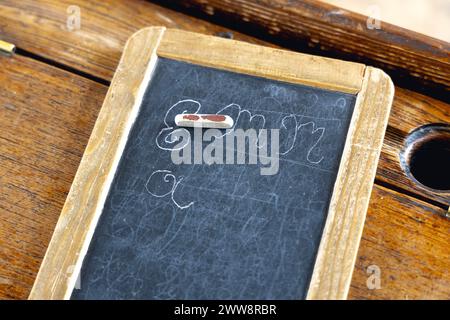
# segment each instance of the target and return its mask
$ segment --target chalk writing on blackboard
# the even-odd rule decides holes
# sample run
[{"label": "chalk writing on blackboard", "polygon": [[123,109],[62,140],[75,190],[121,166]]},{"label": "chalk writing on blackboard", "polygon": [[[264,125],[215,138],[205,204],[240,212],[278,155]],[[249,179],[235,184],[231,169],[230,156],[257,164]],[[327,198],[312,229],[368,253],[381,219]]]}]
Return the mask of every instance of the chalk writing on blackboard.
[{"label": "chalk writing on blackboard", "polygon": [[192,202],[185,205],[180,205],[175,199],[175,193],[178,186],[184,178],[182,177],[177,180],[177,177],[169,170],[156,170],[151,174],[146,183],[145,187],[149,194],[156,197],[161,198],[170,195],[173,202],[179,209],[185,209],[190,207],[194,203]]},{"label": "chalk writing on blackboard", "polygon": [[[351,118],[356,96],[348,94],[229,72],[158,57],[158,62],[125,148],[81,272],[82,289],[74,291],[73,299],[106,298],[195,299],[303,299],[307,292]],[[194,152],[195,129],[175,126],[175,116],[183,113],[229,115],[234,121],[234,127],[210,132],[205,140],[206,129],[201,134],[201,163],[195,163]],[[226,138],[237,130],[254,130],[255,141],[246,140],[244,151],[234,145],[234,164],[227,164]],[[224,139],[222,157],[210,157],[208,148],[213,140]],[[171,156],[189,150],[192,164],[174,162]],[[278,171],[272,175],[261,175],[261,169],[276,168],[276,157],[279,163]],[[279,145],[273,153],[272,130],[279,133]],[[246,156],[245,163],[237,164],[242,154]],[[252,157],[255,152],[258,156],[256,164]]]},{"label": "chalk writing on blackboard", "polygon": [[[247,109],[243,108],[238,104],[232,102],[216,112],[217,115],[224,114],[231,109],[236,109],[236,119],[233,128],[225,130],[194,128],[194,135],[187,128],[177,127],[168,123],[173,123],[173,116],[180,112],[194,114],[201,113],[201,102],[191,99],[185,99],[177,102],[168,109],[164,117],[164,126],[159,132],[155,140],[156,144],[160,150],[171,152],[171,159],[174,164],[245,164],[246,154],[248,158],[248,164],[258,164],[257,160],[258,156],[261,164],[270,166],[267,168],[261,167],[260,171],[262,175],[273,175],[277,173],[279,168],[279,157],[287,155],[294,147],[297,141],[297,136],[306,132],[299,133],[302,128],[309,128],[312,135],[319,133],[314,143],[308,149],[306,159],[310,164],[319,164],[325,157],[316,155],[316,160],[311,155],[313,149],[319,144],[325,133],[326,127],[318,127],[314,121],[308,121],[302,122],[298,120],[299,115],[291,114],[284,116],[278,129],[270,129],[271,140],[269,144],[267,140],[269,134],[265,128],[266,120],[264,114],[254,113]],[[171,170],[159,169],[153,172],[146,181],[145,188],[152,196],[159,197],[170,196],[174,204],[180,209],[188,208],[195,203],[191,202],[183,205],[175,201],[175,193],[178,186],[185,177],[177,178]],[[292,138],[290,143],[283,152],[279,149],[279,130],[287,130]],[[256,128],[240,129],[236,127],[242,114],[248,115],[250,123],[257,118]],[[345,100],[340,98],[337,103],[345,105]],[[210,141],[209,145],[202,149],[203,143]],[[193,162],[190,154],[193,153]],[[245,151],[248,145],[249,150]],[[317,96],[313,96],[314,101]],[[270,145],[270,153],[268,149]]]},{"label": "chalk writing on blackboard", "polygon": [[[174,127],[174,125],[169,125],[169,122],[174,119],[175,115],[179,113],[201,113],[201,102],[191,99],[185,99],[177,102],[168,109],[165,115],[164,120],[165,127],[160,130],[155,141],[158,147],[162,150],[173,151],[180,150],[187,146],[190,142],[190,135],[189,131],[185,128]],[[280,129],[293,132],[293,138],[290,146],[287,150],[279,152],[280,155],[286,155],[294,147],[297,137],[298,132],[304,127],[311,127],[310,134],[320,133],[315,142],[308,150],[307,155],[307,161],[313,164],[317,164],[321,162],[324,157],[314,160],[311,159],[311,154],[314,148],[318,145],[325,133],[326,127],[318,127],[314,121],[299,122],[298,118],[304,119],[305,115],[290,114],[283,117],[280,125]],[[253,128],[256,130],[264,128],[266,121],[264,114],[253,113],[249,110],[241,107],[238,103],[230,103],[215,113],[218,114],[237,114],[234,125],[231,130],[221,130],[225,133],[215,138],[219,138],[231,133],[236,129],[242,114],[248,114],[249,118],[249,122],[256,122]],[[339,98],[336,104],[343,108],[345,107],[346,99]],[[181,137],[189,137],[188,139],[183,139],[182,143],[178,143]],[[258,141],[257,145],[260,149],[263,145]],[[317,95],[313,95],[312,100],[317,99]],[[233,112],[233,109],[238,112]],[[224,163],[230,163],[229,161]]]}]

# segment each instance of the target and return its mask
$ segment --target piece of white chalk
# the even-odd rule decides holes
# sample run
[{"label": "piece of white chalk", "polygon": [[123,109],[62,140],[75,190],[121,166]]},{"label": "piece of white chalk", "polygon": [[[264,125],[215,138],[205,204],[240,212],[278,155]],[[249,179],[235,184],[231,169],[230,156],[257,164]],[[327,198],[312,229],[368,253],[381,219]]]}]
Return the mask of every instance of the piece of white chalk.
[{"label": "piece of white chalk", "polygon": [[175,122],[177,126],[186,127],[216,128],[226,129],[228,128],[232,128],[234,123],[233,119],[229,115],[207,114],[179,114],[175,116]]}]

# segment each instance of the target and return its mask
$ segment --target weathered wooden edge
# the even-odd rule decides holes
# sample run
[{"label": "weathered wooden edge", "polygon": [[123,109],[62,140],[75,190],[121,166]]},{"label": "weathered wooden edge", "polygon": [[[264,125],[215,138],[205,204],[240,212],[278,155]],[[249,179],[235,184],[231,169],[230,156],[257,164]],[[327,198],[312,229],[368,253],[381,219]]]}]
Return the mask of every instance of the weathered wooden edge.
[{"label": "weathered wooden edge", "polygon": [[137,116],[144,92],[153,72],[157,60],[156,49],[165,31],[165,27],[149,27],[136,32],[127,42],[117,70],[114,76],[70,190],[45,256],[28,299],[69,299],[80,271],[83,259],[87,251],[101,213],[130,130]]},{"label": "weathered wooden edge", "polygon": [[221,22],[230,27],[237,25],[243,29],[255,30],[260,37],[271,39],[275,37],[291,49],[297,50],[307,45],[315,50],[328,51],[334,55],[338,50],[340,55],[369,65],[373,65],[388,70],[394,75],[393,69],[400,75],[399,79],[406,75],[408,87],[417,91],[417,83],[423,84],[430,88],[437,86],[438,90],[449,91],[449,43],[429,37],[382,21],[380,29],[369,29],[367,25],[368,17],[327,3],[315,0],[302,0],[298,1],[284,0],[236,0],[232,1],[212,0],[173,0],[169,1],[153,0],[161,5],[177,9],[184,8],[190,13],[197,14],[201,13],[211,21]]},{"label": "weathered wooden edge", "polygon": [[354,94],[358,93],[361,88],[365,65],[362,64],[303,54],[290,51],[266,47],[233,40],[210,36],[174,29],[169,29],[165,34],[157,50],[158,56],[179,60],[201,65],[278,80],[318,87],[331,90]]},{"label": "weathered wooden edge", "polygon": [[331,200],[327,219],[322,236],[308,293],[307,299],[346,299],[349,289],[356,260],[377,167],[394,94],[394,86],[389,76],[379,69],[367,67],[364,78],[362,90],[358,95],[339,169]]}]

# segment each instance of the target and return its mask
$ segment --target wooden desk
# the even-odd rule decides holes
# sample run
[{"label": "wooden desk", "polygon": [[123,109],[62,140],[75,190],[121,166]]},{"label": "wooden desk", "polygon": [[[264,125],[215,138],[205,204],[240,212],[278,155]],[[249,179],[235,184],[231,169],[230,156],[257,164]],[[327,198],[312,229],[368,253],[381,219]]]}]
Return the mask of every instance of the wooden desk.
[{"label": "wooden desk", "polygon": [[[361,59],[353,52],[360,49],[344,38],[338,46],[327,34],[335,30],[315,31],[306,25],[290,26],[290,36],[281,32],[286,26],[274,22],[282,34],[273,34],[258,19],[254,6],[245,5],[246,1],[236,1],[240,6],[237,14],[223,12],[217,16],[217,23],[226,24],[231,14],[244,24],[235,24],[240,32],[215,24],[215,12],[221,12],[219,1],[211,1],[209,6],[197,6],[195,1],[184,1],[191,4],[189,12],[207,18],[210,22],[180,12],[181,8],[174,4],[171,10],[146,1],[104,1],[97,3],[82,0],[58,1],[5,0],[0,3],[0,39],[14,43],[19,49],[13,57],[0,57],[0,253],[0,299],[23,299],[27,298],[99,110],[126,40],[135,31],[148,25],[160,25],[211,34],[231,35],[236,39],[270,45],[278,38],[293,39],[297,50],[308,52],[312,50],[308,43],[316,43],[315,53],[333,56],[342,54],[347,58]],[[416,51],[408,53],[410,59],[415,59],[419,66],[409,64],[399,65],[393,57],[381,58],[376,53],[361,51],[375,65],[383,65],[398,78],[403,87],[396,87],[396,96],[383,148],[349,297],[353,299],[402,299],[427,298],[450,299],[450,248],[448,244],[450,232],[450,221],[446,215],[450,200],[448,194],[439,194],[420,188],[405,175],[399,164],[398,157],[407,134],[417,126],[434,122],[450,122],[450,106],[443,101],[448,97],[449,77],[448,45],[442,47],[433,49],[434,54],[424,55]],[[68,31],[66,26],[67,6],[77,4],[81,10],[81,30]],[[381,288],[373,290],[367,288],[367,268],[372,264],[381,269]],[[389,40],[381,39],[375,46],[386,46],[397,56],[410,47],[389,46]],[[280,1],[273,1],[278,7],[272,9],[272,15],[280,15],[285,10]],[[255,34],[255,27],[259,26],[258,39],[242,33],[246,31]],[[431,46],[437,43],[425,38],[418,39]],[[419,84],[425,88],[416,93]],[[347,16],[350,22],[359,19]],[[304,50],[300,43],[306,39]],[[432,92],[433,97],[422,94]],[[316,26],[320,22],[315,16]]]}]

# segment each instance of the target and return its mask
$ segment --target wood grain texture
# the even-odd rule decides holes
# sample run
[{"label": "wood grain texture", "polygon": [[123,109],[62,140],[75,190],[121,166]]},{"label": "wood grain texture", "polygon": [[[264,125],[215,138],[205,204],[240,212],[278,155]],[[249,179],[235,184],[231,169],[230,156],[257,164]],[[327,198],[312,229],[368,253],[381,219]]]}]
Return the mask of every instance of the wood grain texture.
[{"label": "wood grain texture", "polygon": [[[27,297],[63,204],[107,88],[78,76],[20,56],[9,58],[0,57],[2,69],[0,87],[1,137],[5,137],[0,145],[0,214],[2,218],[0,225],[0,299]],[[212,34],[228,29],[141,1],[107,1],[96,3],[82,0],[64,1],[25,0],[21,1],[4,0],[0,4],[0,38],[18,44],[23,49],[105,80],[110,80],[126,39],[138,28],[153,24]],[[440,218],[443,210],[405,195],[375,186],[370,205],[351,288],[349,298],[405,298],[410,291],[409,298],[444,298],[450,294],[449,286],[436,285],[434,281],[446,284],[449,274],[447,260],[439,258],[448,255],[448,244],[433,235],[446,231],[445,219]],[[377,173],[377,180],[385,182],[398,190],[407,189],[426,200],[439,197],[412,185],[398,165],[397,156],[402,147],[404,137],[413,126],[431,122],[448,122],[450,105],[412,91],[396,87],[396,93]],[[66,9],[69,4],[81,5],[83,18],[82,31],[71,34],[65,29]],[[367,290],[366,283],[367,278],[366,267],[374,263],[393,273],[383,272],[382,290]],[[236,39],[259,43],[256,39],[233,32]],[[440,198],[440,203],[445,203],[449,198]],[[358,58],[358,51],[351,58]],[[136,26],[128,23],[136,20]],[[19,120],[13,127],[16,116]],[[333,46],[324,49],[335,50]],[[305,41],[310,38],[305,34]],[[401,266],[403,261],[407,268]]]},{"label": "wood grain texture", "polygon": [[[66,65],[77,70],[86,72],[95,77],[109,81],[117,64],[126,39],[139,27],[155,24],[208,34],[212,34],[229,30],[149,3],[141,1],[107,0],[101,6],[86,0],[63,1],[49,0],[32,0],[17,1],[5,0],[0,3],[0,33],[1,37],[17,44],[19,47]],[[403,147],[404,137],[416,126],[424,125],[430,122],[449,122],[450,104],[425,96],[409,90],[396,87],[396,93],[379,165],[376,179],[393,186],[397,189],[407,190],[422,198],[428,198],[448,206],[449,196],[426,191],[412,183],[399,166],[398,155]],[[82,30],[69,32],[65,26],[67,15],[66,10],[69,4],[80,6],[82,17]],[[271,44],[233,32],[236,39],[267,45]],[[136,21],[136,25],[131,25],[128,21]],[[351,14],[348,19],[353,23]],[[322,21],[325,28],[327,23]]]},{"label": "wood grain texture", "polygon": [[[110,81],[116,68],[126,40],[137,30],[150,26],[163,26],[199,32],[212,35],[229,32],[228,29],[197,19],[182,14],[142,0],[105,0],[100,2],[87,0],[1,0],[0,5],[0,38],[15,44],[19,48],[48,59],[90,74],[102,79]],[[79,30],[69,31],[67,27],[68,7],[74,5],[78,6],[80,10],[81,25]],[[234,38],[251,42],[261,42],[252,38],[233,31]]]},{"label": "wood grain texture", "polygon": [[[107,89],[106,87],[53,67],[17,55],[11,58],[0,57],[3,71],[0,75],[0,121],[2,129],[0,133],[0,217],[0,299],[26,299],[28,296],[54,229]],[[438,298],[447,300],[450,296],[449,273],[448,219],[442,218],[444,210],[400,193],[375,185],[372,194],[349,295],[350,299]],[[381,290],[368,290],[367,285],[367,267],[375,263],[382,271]]]},{"label": "wood grain texture", "polygon": [[[373,191],[356,264],[348,299],[437,299],[450,300],[450,248],[448,244],[450,231],[450,219],[444,217],[446,211],[400,193],[375,185]],[[367,288],[367,282],[372,273],[367,271],[370,266],[379,266],[381,280],[379,289],[371,289]]]},{"label": "wood grain texture", "polygon": [[331,90],[355,94],[361,90],[362,80],[365,66],[361,64],[296,53],[289,51],[255,45],[217,37],[199,37],[198,34],[179,30],[168,30],[161,42],[157,51],[160,56],[225,70],[248,74],[283,81],[313,86]]},{"label": "wood grain texture", "polygon": [[444,207],[450,207],[450,193],[439,193],[426,189],[415,183],[406,175],[400,165],[399,155],[404,146],[405,139],[410,132],[417,128],[426,124],[435,123],[450,123],[450,105],[443,102],[402,88],[396,87],[395,96],[388,127],[385,138],[377,172],[377,179],[383,182],[400,188],[422,199],[431,199],[439,203]]},{"label": "wood grain texture", "polygon": [[146,28],[134,34],[127,42],[120,63],[103,104],[71,188],[63,208],[47,251],[29,297],[31,299],[69,299],[99,218],[118,164],[126,143],[127,136],[138,113],[139,108],[146,86],[150,78],[157,60],[156,49],[164,32],[164,28]]},{"label": "wood grain texture", "polygon": [[367,66],[362,88],[357,98],[354,111],[342,157],[331,200],[327,219],[324,229],[308,293],[308,299],[346,299],[348,292],[362,232],[379,156],[394,94],[394,87],[390,79],[383,71]]},{"label": "wood grain texture", "polygon": [[410,78],[422,83],[432,83],[441,87],[448,91],[450,87],[450,45],[444,41],[435,39],[383,22],[380,30],[367,28],[368,17],[315,0],[304,0],[298,1],[280,0],[172,0],[167,2],[189,9],[193,12],[202,12],[212,20],[232,25],[238,23],[243,27],[256,31],[260,36],[264,35],[272,38],[276,37],[278,41],[283,40],[293,49],[306,45],[325,51],[339,52],[367,64],[406,75]]},{"label": "wood grain texture", "polygon": [[[300,54],[177,30],[160,28],[146,28],[132,36],[127,44],[76,175],[45,257],[30,295],[30,299],[69,299],[95,229],[130,130],[140,106],[139,90],[142,95],[150,79],[145,74],[145,70],[151,69],[151,74],[158,56],[187,60],[201,65],[276,79],[334,89],[352,90],[358,94],[340,165],[311,283],[307,299],[345,299],[348,292],[378,160],[394,94],[394,87],[389,77],[381,70],[357,64]],[[342,81],[338,74],[345,74],[346,81]],[[298,69],[292,69],[292,63],[300,65]]]},{"label": "wood grain texture", "polygon": [[17,55],[10,57],[0,56],[0,131],[0,299],[26,299],[32,286],[69,189],[107,89],[105,86],[30,59]]}]

